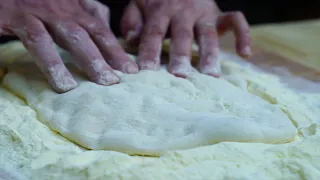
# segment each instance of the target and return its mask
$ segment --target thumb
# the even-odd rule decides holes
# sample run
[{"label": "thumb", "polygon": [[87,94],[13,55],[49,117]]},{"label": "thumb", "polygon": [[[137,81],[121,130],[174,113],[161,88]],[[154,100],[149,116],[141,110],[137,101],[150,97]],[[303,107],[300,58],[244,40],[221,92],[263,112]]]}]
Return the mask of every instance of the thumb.
[{"label": "thumb", "polygon": [[138,41],[143,29],[143,18],[142,14],[140,10],[137,6],[134,0],[132,0],[126,8],[123,15],[121,22],[121,30],[122,34],[126,41],[127,42],[130,44]]}]

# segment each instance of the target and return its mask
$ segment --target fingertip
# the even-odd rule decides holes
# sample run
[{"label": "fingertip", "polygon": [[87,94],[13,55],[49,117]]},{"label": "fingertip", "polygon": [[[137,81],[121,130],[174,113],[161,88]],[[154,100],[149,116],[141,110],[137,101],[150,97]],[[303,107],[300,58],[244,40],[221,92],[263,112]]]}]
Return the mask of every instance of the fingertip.
[{"label": "fingertip", "polygon": [[158,70],[160,67],[159,63],[155,62],[157,61],[151,60],[139,60],[138,63],[139,69],[142,70]]},{"label": "fingertip", "polygon": [[125,41],[128,43],[133,43],[138,40],[142,32],[142,26],[141,24],[137,24],[136,26],[135,24],[135,27],[128,30],[124,33]]},{"label": "fingertip", "polygon": [[219,63],[215,63],[217,64],[211,64],[201,67],[200,70],[201,73],[204,74],[218,78],[220,77],[221,73],[221,68]]},{"label": "fingertip", "polygon": [[175,57],[174,55],[170,55],[173,57],[171,58],[170,59],[169,68],[169,72],[174,75],[178,77],[185,78],[187,78],[190,74],[192,71],[192,66],[190,61],[190,57],[188,56],[181,56]]},{"label": "fingertip", "polygon": [[169,72],[177,77],[183,78],[187,78],[189,75],[191,71],[186,69],[185,67],[181,67],[177,66],[178,67],[175,67],[171,69],[169,69]]},{"label": "fingertip", "polygon": [[110,70],[106,70],[106,71],[101,72],[97,74],[98,75],[93,78],[93,79],[97,84],[107,86],[117,84],[120,82],[120,78],[114,73]]},{"label": "fingertip", "polygon": [[128,63],[124,64],[122,70],[123,68],[123,72],[130,74],[135,74],[139,72],[139,68],[137,64],[133,62],[129,62],[131,61],[127,62]]},{"label": "fingertip", "polygon": [[248,57],[252,56],[252,51],[250,46],[246,46],[244,47],[240,50],[239,54],[244,57]]},{"label": "fingertip", "polygon": [[243,57],[248,57],[252,56],[252,42],[251,38],[250,33],[246,32],[241,34],[236,37],[236,49],[238,54]]},{"label": "fingertip", "polygon": [[201,70],[201,73],[211,76],[218,78],[221,76],[221,71],[219,67],[215,67],[213,68],[205,68]]},{"label": "fingertip", "polygon": [[63,66],[55,65],[57,66],[51,67],[49,68],[49,72],[47,73],[45,72],[52,87],[56,92],[60,93],[64,93],[74,89],[78,87],[78,84],[72,76],[70,72]]},{"label": "fingertip", "polygon": [[58,93],[63,93],[68,92],[72,90],[77,88],[79,86],[77,82],[72,78],[73,79],[68,79],[67,81],[53,82],[49,83],[51,84],[53,89]]},{"label": "fingertip", "polygon": [[200,71],[203,75],[204,74],[218,78],[220,77],[221,72],[221,68],[220,61],[217,55],[219,54],[215,54],[215,55],[208,56],[204,59],[201,60],[200,69]]}]

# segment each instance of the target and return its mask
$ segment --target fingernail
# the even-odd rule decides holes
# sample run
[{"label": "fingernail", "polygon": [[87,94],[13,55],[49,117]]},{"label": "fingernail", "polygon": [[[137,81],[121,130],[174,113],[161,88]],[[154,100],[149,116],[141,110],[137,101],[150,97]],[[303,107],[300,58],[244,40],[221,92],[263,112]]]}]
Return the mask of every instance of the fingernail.
[{"label": "fingernail", "polygon": [[188,56],[180,56],[176,57],[170,58],[170,72],[176,76],[186,78],[191,73],[192,69],[192,67],[190,61],[190,57]]},{"label": "fingernail", "polygon": [[220,59],[218,57],[214,56],[210,56],[207,58],[211,58],[205,62],[212,62],[212,63],[205,65],[201,67],[201,73],[216,77],[220,77],[221,69],[220,63]]},{"label": "fingernail", "polygon": [[247,47],[243,48],[243,54],[246,56],[251,56],[252,51],[251,53],[251,47],[249,46],[245,46]]},{"label": "fingernail", "polygon": [[138,38],[139,35],[141,31],[141,27],[139,26],[138,26],[133,30],[128,31],[128,32],[125,39],[127,43],[128,42],[132,41],[137,38]]},{"label": "fingernail", "polygon": [[107,64],[104,60],[100,59],[94,59],[90,65],[92,67],[90,68],[91,70],[89,73],[89,75],[94,82],[101,85],[108,85],[117,84],[120,80],[120,79],[113,71],[108,68]]},{"label": "fingernail", "polygon": [[216,77],[220,77],[221,70],[220,69],[220,65],[219,67],[207,68],[206,67],[201,70],[201,73]]},{"label": "fingernail", "polygon": [[126,42],[130,42],[131,41],[137,37],[137,33],[134,31],[132,30],[128,32],[126,37],[125,40]]},{"label": "fingernail", "polygon": [[144,61],[140,61],[139,64],[140,70],[155,70],[159,69],[159,63],[156,62],[158,61],[148,60],[142,60]]},{"label": "fingernail", "polygon": [[53,89],[60,93],[68,92],[69,91],[78,87],[78,85],[76,81],[71,77],[72,78],[66,77],[64,79],[60,80],[51,81],[51,84],[53,84]]},{"label": "fingernail", "polygon": [[128,62],[124,64],[123,69],[124,72],[131,74],[137,73],[139,70],[139,69],[136,64],[131,62]]},{"label": "fingernail", "polygon": [[69,71],[64,67],[59,65],[55,65],[49,69],[49,73],[52,75],[49,78],[50,83],[54,86],[53,87],[56,91],[61,93],[69,91],[77,87],[78,87],[78,85],[76,81],[73,78]]},{"label": "fingernail", "polygon": [[106,85],[106,86],[119,83],[120,79],[119,77],[112,72],[110,71],[105,71],[101,73],[100,72],[98,76],[97,75],[97,80],[96,82],[101,85]]}]

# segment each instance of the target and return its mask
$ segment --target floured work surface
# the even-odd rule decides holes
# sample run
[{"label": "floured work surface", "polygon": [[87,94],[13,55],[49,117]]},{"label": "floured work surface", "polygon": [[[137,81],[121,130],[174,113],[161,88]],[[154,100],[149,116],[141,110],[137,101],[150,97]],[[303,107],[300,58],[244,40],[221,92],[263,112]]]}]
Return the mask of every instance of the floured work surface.
[{"label": "floured work surface", "polygon": [[[86,82],[80,83],[87,91],[70,94],[71,99],[65,102],[49,89],[48,84],[43,81],[41,76],[36,76],[27,68],[10,68],[3,79],[3,87],[0,92],[2,115],[0,123],[1,162],[5,163],[6,171],[19,171],[32,179],[180,179],[236,179],[271,179],[301,179],[303,175],[308,179],[316,179],[319,175],[319,142],[318,127],[320,114],[319,107],[320,100],[319,93],[300,89],[299,94],[295,92],[278,77],[260,72],[250,65],[243,62],[238,58],[229,54],[223,54],[222,79],[218,80],[202,75],[195,75],[186,80],[174,78],[163,70],[159,72],[142,72],[137,75],[124,76],[121,80],[125,83],[112,87],[98,87],[92,83]],[[96,128],[94,123],[102,123],[97,119],[86,124],[83,119],[87,116],[99,116],[101,112],[114,114],[116,110],[123,119],[114,123],[128,132],[132,132],[140,122],[134,120],[142,116],[150,117],[150,121],[141,123],[156,128],[149,128],[149,139],[143,144],[140,139],[132,139],[125,146],[119,141],[102,142],[95,139],[85,139],[96,133],[107,132],[109,126]],[[47,125],[70,139],[89,148],[103,149],[112,142],[115,150],[137,154],[162,155],[159,157],[150,157],[130,156],[120,152],[97,150],[89,151],[69,141],[62,136],[49,129]],[[185,128],[178,135],[196,132],[190,139],[171,136],[176,128],[173,123]],[[209,145],[224,140],[276,143],[284,142],[290,140],[294,141],[286,144],[274,144],[227,142]],[[90,111],[90,106],[104,105],[109,103],[119,105],[113,109],[95,109]],[[164,120],[161,125],[154,121],[160,117],[167,118],[176,117],[170,126]],[[131,117],[122,109],[119,100],[128,102],[125,108],[131,110]],[[213,118],[211,112],[226,119],[227,124],[223,125],[217,116]],[[13,44],[11,54],[20,54],[14,51],[14,47],[18,48],[22,44]],[[187,150],[167,151],[168,149],[192,148]],[[210,82],[227,88],[222,90],[214,86]],[[191,122],[193,117],[198,121],[186,125],[183,121]],[[129,100],[136,100],[142,106],[138,106]],[[100,130],[84,137],[86,132]],[[19,96],[23,101],[11,94],[8,90]],[[197,113],[204,111],[208,113],[204,116]],[[158,74],[166,79],[154,78]],[[232,124],[232,118],[236,120],[239,124]],[[80,110],[89,110],[83,115]],[[293,140],[296,129],[299,133]],[[130,97],[127,92],[136,93]],[[152,139],[153,135],[161,139]],[[313,89],[316,90],[317,86],[313,84]],[[73,116],[80,121],[72,120]],[[81,75],[76,79],[81,81]],[[133,134],[128,133],[128,139]],[[20,61],[28,61],[24,54],[25,59]],[[69,121],[62,120],[69,117]],[[111,120],[101,119],[105,122]],[[144,130],[148,128],[139,126]],[[204,130],[199,132],[197,128]],[[191,101],[193,97],[196,101]]]}]

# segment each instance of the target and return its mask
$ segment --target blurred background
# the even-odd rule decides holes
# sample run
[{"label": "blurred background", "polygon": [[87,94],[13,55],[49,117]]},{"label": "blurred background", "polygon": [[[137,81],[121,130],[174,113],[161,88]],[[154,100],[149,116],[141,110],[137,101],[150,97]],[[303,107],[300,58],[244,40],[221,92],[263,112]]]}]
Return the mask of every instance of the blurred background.
[{"label": "blurred background", "polygon": [[[243,12],[251,25],[291,21],[311,19],[320,18],[320,0],[288,1],[290,0],[240,0],[216,0],[220,8],[224,11],[231,11],[238,10]],[[118,36],[122,35],[120,33],[119,22],[124,9],[129,0],[101,0],[99,1],[107,5],[108,5],[111,10],[111,26],[114,33]],[[1,37],[0,42],[6,42],[15,38]]]},{"label": "blurred background", "polygon": [[[238,10],[243,12],[248,20],[249,24],[253,25],[257,24],[270,23],[290,21],[320,18],[320,0],[306,0],[302,1],[288,0],[215,0],[222,11],[233,11]],[[127,3],[127,0],[114,0],[113,2],[109,0],[102,0],[99,2],[106,2],[111,10],[111,24],[114,31],[119,36],[119,22],[121,15],[123,11],[123,3]]]}]

